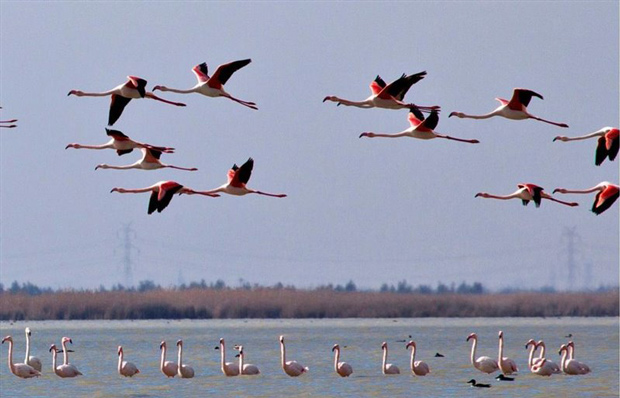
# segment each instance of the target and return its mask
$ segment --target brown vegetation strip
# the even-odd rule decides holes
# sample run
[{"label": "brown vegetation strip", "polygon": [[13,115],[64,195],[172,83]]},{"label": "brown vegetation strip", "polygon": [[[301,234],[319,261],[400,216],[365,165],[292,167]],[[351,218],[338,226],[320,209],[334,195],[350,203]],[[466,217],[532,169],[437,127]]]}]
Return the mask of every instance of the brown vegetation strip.
[{"label": "brown vegetation strip", "polygon": [[301,318],[416,317],[546,317],[569,316],[619,316],[619,290],[594,293],[526,293],[464,295],[454,294],[435,295],[364,292],[311,291],[267,288],[252,290],[216,290],[190,289],[181,291],[171,290],[158,290],[143,292],[63,292],[30,296],[22,294],[0,294],[0,320],[138,319],[156,319],[263,318]]}]

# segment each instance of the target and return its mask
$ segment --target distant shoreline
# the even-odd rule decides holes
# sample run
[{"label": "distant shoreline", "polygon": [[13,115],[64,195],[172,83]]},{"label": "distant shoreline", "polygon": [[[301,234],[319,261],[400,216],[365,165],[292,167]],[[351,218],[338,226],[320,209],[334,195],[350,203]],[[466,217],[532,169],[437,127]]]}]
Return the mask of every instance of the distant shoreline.
[{"label": "distant shoreline", "polygon": [[620,313],[620,296],[618,290],[599,292],[572,292],[548,293],[532,292],[472,294],[401,294],[389,292],[341,292],[330,290],[304,290],[263,288],[254,290],[234,289],[219,290],[205,289],[135,291],[77,292],[73,291],[48,293],[33,296],[25,294],[12,294],[4,293],[0,295],[0,321],[40,320],[128,320],[151,319],[231,319],[254,318],[260,319],[299,318],[374,318],[479,317],[617,317]]}]

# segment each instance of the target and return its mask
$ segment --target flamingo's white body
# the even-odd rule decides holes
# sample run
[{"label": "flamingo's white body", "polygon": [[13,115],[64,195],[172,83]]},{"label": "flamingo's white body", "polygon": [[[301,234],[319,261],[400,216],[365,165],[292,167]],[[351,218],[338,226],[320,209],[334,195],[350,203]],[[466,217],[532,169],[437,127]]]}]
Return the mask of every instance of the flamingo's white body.
[{"label": "flamingo's white body", "polygon": [[431,372],[430,368],[428,364],[422,361],[415,361],[416,350],[417,348],[415,341],[409,341],[406,345],[407,350],[410,346],[412,349],[411,351],[410,368],[413,374],[417,376],[424,376]]},{"label": "flamingo's white body", "polygon": [[52,352],[52,365],[54,373],[58,376],[62,378],[71,378],[76,377],[82,374],[76,367],[70,364],[63,364],[57,366],[57,348],[55,344],[51,344],[49,351]]},{"label": "flamingo's white body", "polygon": [[117,352],[118,356],[118,365],[117,369],[119,374],[126,377],[132,377],[136,374],[140,373],[140,372],[136,365],[132,362],[124,361],[124,354],[122,346],[118,346]]},{"label": "flamingo's white body", "polygon": [[493,111],[487,114],[481,115],[470,115],[459,112],[454,112],[450,113],[449,117],[455,116],[460,118],[483,119],[499,116],[509,119],[516,120],[533,119],[557,126],[561,127],[568,128],[568,124],[554,122],[543,119],[530,114],[527,110],[530,101],[533,96],[543,99],[541,95],[531,90],[519,88],[514,88],[512,97],[510,101],[499,98],[495,98],[501,105]]},{"label": "flamingo's white body", "polygon": [[602,213],[612,206],[614,202],[618,199],[620,192],[620,186],[606,181],[604,181],[591,188],[583,190],[570,190],[562,188],[557,188],[553,191],[554,193],[558,192],[564,194],[585,194],[595,192],[597,192],[593,204],[591,211],[598,215]]},{"label": "flamingo's white body", "polygon": [[586,135],[573,137],[559,136],[555,137],[553,141],[559,140],[565,142],[570,141],[585,140],[591,138],[598,138],[597,146],[595,154],[595,165],[600,166],[607,157],[610,161],[614,161],[618,153],[620,145],[620,131],[618,128],[610,127],[605,127],[597,131]]},{"label": "flamingo's white body", "polygon": [[281,352],[281,366],[283,370],[288,376],[295,377],[299,376],[309,371],[309,368],[303,366],[296,361],[286,361],[286,353],[285,349],[284,336],[279,337]]},{"label": "flamingo's white body", "polygon": [[[553,374],[557,374],[562,373],[560,366],[551,360],[547,359],[543,366],[545,368],[545,372],[550,372]],[[539,357],[534,359],[534,363],[542,361],[543,358],[545,358],[546,351],[546,347],[545,343],[540,339],[536,344],[536,348],[541,347],[541,352],[539,355]]]},{"label": "flamingo's white body", "polygon": [[261,374],[259,369],[256,365],[244,363],[244,353],[243,346],[239,346],[238,348],[239,352],[238,357],[239,357],[238,370],[241,375],[257,375]]},{"label": "flamingo's white body", "polygon": [[226,376],[239,376],[240,367],[235,364],[236,363],[230,362],[225,362],[225,342],[223,338],[220,338],[219,343],[220,352],[221,358],[221,369],[222,373]]},{"label": "flamingo's white body", "polygon": [[197,79],[197,84],[193,87],[189,89],[175,89],[160,85],[154,86],[153,91],[160,90],[166,92],[166,91],[183,94],[194,93],[198,93],[210,97],[223,97],[228,98],[247,107],[257,110],[258,109],[255,103],[238,99],[232,96],[224,90],[224,86],[233,73],[250,63],[252,59],[246,59],[219,65],[211,78],[208,74],[208,67],[206,63],[199,64],[193,67],[192,71],[195,75]]},{"label": "flamingo's white body", "polygon": [[578,375],[585,374],[586,372],[582,365],[577,361],[568,357],[569,350],[567,346],[563,344],[560,348],[559,353],[561,356],[561,369],[565,374],[572,375]]},{"label": "flamingo's white body", "polygon": [[35,369],[31,366],[24,363],[14,363],[12,358],[13,354],[13,340],[11,336],[7,336],[2,339],[2,344],[7,340],[9,344],[8,355],[8,365],[11,372],[16,376],[22,378],[28,378],[37,377],[41,375],[39,371]]},{"label": "flamingo's white body", "polygon": [[451,137],[446,135],[440,135],[434,131],[438,123],[439,119],[437,111],[433,110],[427,118],[416,108],[412,107],[408,116],[409,121],[411,126],[407,129],[399,133],[393,134],[389,134],[369,132],[362,133],[359,137],[375,138],[376,137],[391,138],[408,137],[426,140],[437,138],[441,138],[460,142],[471,143],[479,143],[479,141],[474,139],[470,140]]},{"label": "flamingo's white body", "polygon": [[67,95],[75,95],[79,97],[86,96],[96,97],[107,96],[111,96],[111,101],[108,121],[108,125],[113,125],[121,115],[126,105],[133,99],[148,98],[160,101],[169,104],[179,106],[184,106],[186,104],[169,101],[161,98],[155,95],[151,92],[146,92],[146,87],[147,81],[141,78],[134,76],[128,76],[128,81],[110,90],[103,92],[85,92],[78,90],[71,90]]},{"label": "flamingo's white body", "polygon": [[100,168],[105,169],[125,170],[130,169],[153,170],[164,168],[169,168],[187,171],[197,171],[197,168],[188,168],[165,164],[160,161],[162,151],[150,148],[141,148],[142,154],[142,158],[134,163],[129,165],[118,166],[105,164],[100,164],[95,167],[95,171]]},{"label": "flamingo's white body", "polygon": [[498,361],[498,365],[500,370],[503,374],[508,375],[515,373],[518,371],[517,365],[516,365],[515,361],[510,358],[503,356],[504,346],[503,331],[499,331],[499,338]]},{"label": "flamingo's white body", "polygon": [[389,363],[387,363],[388,351],[388,347],[386,342],[383,342],[381,347],[383,352],[382,361],[382,373],[385,375],[389,375],[400,374],[400,369],[396,365]]},{"label": "flamingo's white body", "polygon": [[65,149],[71,148],[78,149],[92,149],[96,150],[109,149],[114,149],[119,156],[132,152],[136,148],[140,149],[143,148],[152,149],[166,153],[174,153],[174,148],[155,146],[135,141],[120,131],[106,128],[106,133],[111,139],[107,143],[99,145],[90,145],[74,143],[68,144]]},{"label": "flamingo's white body", "polygon": [[477,369],[484,373],[490,374],[500,369],[499,368],[497,361],[487,356],[481,356],[475,359],[478,340],[476,333],[472,333],[467,337],[466,341],[473,340],[470,359],[473,366]]},{"label": "flamingo's white body", "polygon": [[496,195],[483,192],[477,193],[475,197],[489,198],[502,200],[521,199],[524,206],[526,206],[530,201],[534,201],[536,208],[540,206],[542,199],[550,200],[571,207],[578,206],[578,204],[574,202],[567,202],[556,199],[545,192],[543,188],[531,183],[522,183],[517,185],[518,190],[508,195]]},{"label": "flamingo's white body", "polygon": [[42,371],[42,364],[39,358],[30,355],[30,341],[32,332],[29,327],[25,327],[26,343],[26,348],[25,359],[24,363],[32,367],[36,370],[40,372]]},{"label": "flamingo's white body", "polygon": [[525,348],[531,347],[530,350],[528,360],[528,367],[532,373],[542,376],[549,376],[554,373],[546,364],[547,359],[542,357],[537,358],[533,358],[534,353],[537,349],[537,344],[532,338],[526,343]]},{"label": "flamingo's white body", "polygon": [[162,341],[160,344],[161,355],[160,360],[160,371],[166,376],[172,378],[176,376],[177,374],[178,367],[176,363],[172,361],[167,361],[165,360],[167,348],[166,342]]},{"label": "flamingo's white body", "polygon": [[332,352],[335,352],[334,359],[334,369],[335,373],[342,377],[349,377],[353,372],[352,366],[346,362],[342,361],[339,361],[340,357],[340,346],[337,344],[335,344],[332,349]]},{"label": "flamingo's white body", "polygon": [[195,373],[193,368],[191,366],[183,364],[182,359],[183,344],[182,340],[178,340],[177,343],[178,350],[177,373],[180,378],[193,378]]}]

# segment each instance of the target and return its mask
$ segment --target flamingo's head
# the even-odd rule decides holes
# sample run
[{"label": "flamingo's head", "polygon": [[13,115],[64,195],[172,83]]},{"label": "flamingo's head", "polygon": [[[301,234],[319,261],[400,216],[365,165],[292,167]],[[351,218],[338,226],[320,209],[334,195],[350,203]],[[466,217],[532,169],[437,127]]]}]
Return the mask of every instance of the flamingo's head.
[{"label": "flamingo's head", "polygon": [[179,339],[176,344],[177,346],[181,346],[182,348],[183,342],[183,341]]},{"label": "flamingo's head", "polygon": [[115,192],[124,193],[125,191],[125,189],[123,188],[116,187],[114,188],[110,191],[110,193]]},{"label": "flamingo's head", "polygon": [[225,342],[223,338],[220,338],[219,341],[220,345],[224,344]]},{"label": "flamingo's head", "polygon": [[463,113],[454,111],[449,114],[449,117],[455,116],[461,118],[463,117]]},{"label": "flamingo's head", "polygon": [[541,346],[546,348],[545,343],[541,340],[540,340],[536,343],[536,347],[540,347]]},{"label": "flamingo's head", "polygon": [[335,350],[339,350],[340,348],[338,344],[334,344],[334,345],[331,351],[334,352]]},{"label": "flamingo's head", "polygon": [[476,340],[477,339],[477,335],[476,333],[472,333],[467,337],[466,341],[470,341],[468,340],[472,339]]},{"label": "flamingo's head", "polygon": [[413,341],[409,341],[408,343],[407,341],[405,348],[408,349],[409,347],[413,347],[416,348],[416,343]]},{"label": "flamingo's head", "polygon": [[27,336],[31,336],[32,332],[31,334],[31,331],[29,327],[26,327],[25,330],[25,332]]},{"label": "flamingo's head", "polygon": [[61,341],[63,343],[69,342],[69,343],[73,344],[72,339],[68,337],[63,337]]},{"label": "flamingo's head", "polygon": [[480,192],[476,194],[475,197],[481,197],[486,198],[488,197],[488,193],[482,192]]},{"label": "flamingo's head", "polygon": [[499,331],[498,336],[500,339],[503,338],[503,331]]},{"label": "flamingo's head", "polygon": [[556,136],[553,140],[554,143],[557,140],[563,141],[567,141],[568,137],[562,136]]},{"label": "flamingo's head", "polygon": [[153,87],[152,92],[157,91],[155,90],[160,90],[164,91],[161,89],[165,87],[163,86],[157,85]]},{"label": "flamingo's head", "polygon": [[123,353],[123,349],[122,346],[118,346],[117,351],[117,355],[121,355],[119,354]]},{"label": "flamingo's head", "polygon": [[383,349],[387,349],[387,344],[386,342],[382,342],[381,348]]},{"label": "flamingo's head", "polygon": [[57,352],[57,348],[55,344],[51,344],[50,349],[49,347],[49,352],[53,352],[51,351]]},{"label": "flamingo's head", "polygon": [[284,336],[282,335],[278,337],[280,338],[279,339],[280,343],[284,343]]},{"label": "flamingo's head", "polygon": [[365,132],[361,134],[360,134],[359,138],[364,137],[374,138],[375,137],[375,133],[369,132]]},{"label": "flamingo's head", "polygon": [[535,348],[537,345],[537,344],[533,339],[529,339],[526,344],[525,346],[526,350],[530,345],[533,345]]},{"label": "flamingo's head", "polygon": [[11,336],[9,335],[7,336],[5,336],[2,340],[2,344],[6,341],[8,341],[12,343],[13,341]]},{"label": "flamingo's head", "polygon": [[566,193],[566,189],[561,188],[557,188],[553,190],[553,193]]},{"label": "flamingo's head", "polygon": [[571,347],[574,348],[574,346],[575,346],[573,341],[569,341],[567,345],[567,347]]},{"label": "flamingo's head", "polygon": [[83,96],[83,92],[79,90],[71,90],[67,95],[67,96],[74,95],[79,96]]},{"label": "flamingo's head", "polygon": [[164,341],[163,340],[160,344],[159,348],[162,349],[162,348],[166,348],[166,342]]},{"label": "flamingo's head", "polygon": [[561,355],[562,353],[563,352],[567,350],[567,345],[563,344],[560,347],[558,354]]}]

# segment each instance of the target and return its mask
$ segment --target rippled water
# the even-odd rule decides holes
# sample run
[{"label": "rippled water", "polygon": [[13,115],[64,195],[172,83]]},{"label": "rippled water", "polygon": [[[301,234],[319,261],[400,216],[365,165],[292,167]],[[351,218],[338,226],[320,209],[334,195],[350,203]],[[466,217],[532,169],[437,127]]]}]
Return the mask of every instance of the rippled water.
[{"label": "rippled water", "polygon": [[[22,363],[25,346],[24,328],[29,325],[33,332],[32,354],[42,359],[44,366],[42,378],[23,380],[11,375],[6,364],[7,346],[2,346],[3,365],[0,371],[0,387],[2,397],[25,396],[105,397],[116,396],[145,397],[176,396],[185,397],[218,395],[223,396],[268,397],[287,395],[298,396],[434,396],[561,396],[598,397],[619,395],[619,318],[587,318],[537,319],[509,318],[441,319],[264,320],[144,321],[60,321],[0,323],[2,335],[12,334],[16,342],[15,360]],[[532,375],[527,370],[527,352],[523,346],[528,339],[544,339],[548,348],[547,357],[559,362],[557,350],[570,332],[576,344],[576,357],[590,366],[594,372],[584,376],[555,375],[550,378]],[[505,335],[505,355],[515,359],[521,371],[514,382],[500,382],[474,369],[469,362],[470,346],[465,340],[470,331],[478,333],[480,341],[477,355],[497,356],[497,330],[503,330]],[[256,377],[225,377],[219,370],[219,351],[214,349],[220,337],[227,339],[227,361],[235,360],[232,344],[243,344],[247,362],[257,365],[263,373]],[[173,349],[167,354],[170,361],[176,358],[175,341],[181,337],[184,341],[184,361],[195,368],[195,379],[166,379],[159,371],[159,342],[165,339]],[[75,379],[60,379],[52,373],[50,343],[60,344],[61,336],[70,336],[74,341],[70,361],[85,375]],[[286,335],[287,357],[310,367],[310,372],[297,378],[285,376],[279,366],[279,337],[280,333]],[[425,377],[413,377],[408,369],[409,355],[401,341],[411,335],[418,345],[417,359],[427,361],[433,372]],[[334,374],[331,347],[335,342],[344,347],[341,358],[353,366],[354,372],[351,378],[340,378]],[[123,378],[116,373],[117,360],[116,345],[124,345],[125,359],[135,363],[142,372],[133,378]],[[389,361],[400,367],[402,375],[382,376],[381,371],[381,341],[388,341]],[[466,382],[472,378],[492,385],[492,389],[473,389]],[[435,358],[435,352],[441,352],[445,358]]]}]

